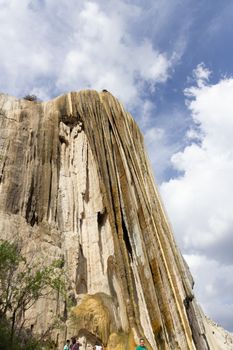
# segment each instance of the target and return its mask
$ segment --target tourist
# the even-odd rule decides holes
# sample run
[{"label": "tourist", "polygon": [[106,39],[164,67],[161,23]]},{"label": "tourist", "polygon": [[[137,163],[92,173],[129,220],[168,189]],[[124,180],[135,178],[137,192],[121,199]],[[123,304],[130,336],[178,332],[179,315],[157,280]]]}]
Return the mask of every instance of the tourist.
[{"label": "tourist", "polygon": [[140,338],[140,343],[136,348],[136,350],[141,350],[142,349],[147,350],[147,347],[145,346],[144,339],[142,338]]},{"label": "tourist", "polygon": [[81,345],[77,342],[75,337],[72,337],[71,339],[72,343],[71,346],[71,350],[79,350],[79,348]]},{"label": "tourist", "polygon": [[63,349],[64,350],[70,350],[70,340],[67,340],[65,345]]}]

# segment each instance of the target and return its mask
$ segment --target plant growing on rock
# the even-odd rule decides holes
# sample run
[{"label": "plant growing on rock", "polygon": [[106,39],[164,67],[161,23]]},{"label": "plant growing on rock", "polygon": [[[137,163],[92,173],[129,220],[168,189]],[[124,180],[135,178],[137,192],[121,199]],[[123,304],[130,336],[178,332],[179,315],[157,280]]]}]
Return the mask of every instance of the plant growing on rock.
[{"label": "plant growing on rock", "polygon": [[10,330],[10,347],[12,348],[14,341],[15,333],[18,337],[22,331],[25,324],[25,314],[39,299],[55,292],[65,295],[65,276],[63,266],[63,262],[61,259],[55,260],[50,264],[45,266],[37,262],[37,264],[29,264],[23,255],[21,249],[20,244],[16,242],[11,242],[4,240],[0,240],[0,322],[6,321],[8,323]]},{"label": "plant growing on rock", "polygon": [[37,102],[38,100],[37,96],[32,94],[33,95],[27,94],[29,95],[24,96],[24,99],[32,102]]}]

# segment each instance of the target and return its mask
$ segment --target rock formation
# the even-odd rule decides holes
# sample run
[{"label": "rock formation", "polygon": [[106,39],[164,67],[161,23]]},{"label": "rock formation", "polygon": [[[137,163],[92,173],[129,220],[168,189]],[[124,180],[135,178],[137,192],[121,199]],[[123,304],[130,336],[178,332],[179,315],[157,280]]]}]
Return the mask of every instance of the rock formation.
[{"label": "rock formation", "polygon": [[53,337],[59,344],[72,335],[77,335],[87,350],[98,338],[110,350],[133,349],[140,336],[145,338],[148,349],[162,349],[200,350],[215,349],[210,346],[212,333],[207,331],[206,320],[197,306],[192,292],[193,280],[185,263],[177,248],[154,182],[151,169],[145,153],[142,136],[135,122],[122,106],[109,92],[83,91],[73,92],[44,103],[15,98],[0,94],[0,237],[10,239],[15,236],[22,240],[25,252],[35,259],[40,258],[48,262],[57,257],[64,257],[65,267],[69,277],[69,295],[75,305],[70,312],[62,297],[41,300],[26,315],[27,322],[37,334],[45,332],[51,325],[54,314],[61,314],[65,323],[52,331]]}]

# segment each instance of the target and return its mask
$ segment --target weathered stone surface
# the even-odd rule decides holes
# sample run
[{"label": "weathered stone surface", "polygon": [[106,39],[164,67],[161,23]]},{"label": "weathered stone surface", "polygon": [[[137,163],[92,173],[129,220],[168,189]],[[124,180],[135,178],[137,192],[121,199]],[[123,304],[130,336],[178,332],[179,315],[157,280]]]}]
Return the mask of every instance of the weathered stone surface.
[{"label": "weathered stone surface", "polygon": [[154,182],[151,169],[146,157],[141,134],[135,122],[118,101],[109,92],[83,91],[73,92],[44,103],[21,100],[0,94],[0,238],[18,237],[23,241],[24,249],[28,256],[49,261],[56,257],[64,257],[70,285],[70,296],[76,305],[73,309],[73,317],[67,316],[67,307],[61,298],[41,300],[25,317],[36,333],[43,333],[52,325],[54,313],[63,316],[64,326],[51,332],[59,344],[72,335],[78,335],[87,349],[99,338],[109,350],[133,349],[140,336],[144,336],[149,349],[211,349],[208,344],[211,336],[207,331],[192,292],[193,282],[187,267],[177,248]]}]

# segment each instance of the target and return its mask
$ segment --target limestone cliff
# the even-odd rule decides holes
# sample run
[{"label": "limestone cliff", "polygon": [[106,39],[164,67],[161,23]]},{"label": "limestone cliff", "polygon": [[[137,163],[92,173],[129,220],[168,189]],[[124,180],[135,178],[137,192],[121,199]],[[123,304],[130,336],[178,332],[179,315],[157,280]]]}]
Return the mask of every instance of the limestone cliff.
[{"label": "limestone cliff", "polygon": [[139,336],[144,336],[147,341],[148,349],[210,349],[208,336],[192,292],[193,282],[186,265],[177,248],[153,180],[152,172],[145,154],[142,135],[135,122],[118,101],[109,92],[83,91],[73,92],[44,103],[16,99],[5,95],[0,95],[0,238],[20,237],[23,242],[24,250],[34,256],[50,261],[54,257],[63,256],[69,276],[69,293],[75,304],[71,317],[62,298],[41,300],[26,317],[36,333],[45,332],[51,324],[54,313],[63,314],[64,325],[53,332],[52,336],[56,338],[58,343],[75,334],[83,341],[83,348],[89,348],[97,338],[109,349],[134,349]]}]

